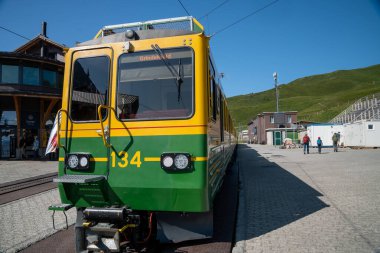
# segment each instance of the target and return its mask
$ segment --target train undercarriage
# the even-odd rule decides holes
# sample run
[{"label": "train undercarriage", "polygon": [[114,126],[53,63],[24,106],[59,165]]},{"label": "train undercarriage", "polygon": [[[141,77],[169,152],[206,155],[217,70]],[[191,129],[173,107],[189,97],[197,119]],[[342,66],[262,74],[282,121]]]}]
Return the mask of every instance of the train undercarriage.
[{"label": "train undercarriage", "polygon": [[212,237],[213,231],[213,216],[212,211],[204,213],[153,212],[143,211],[134,211],[125,207],[97,208],[92,207],[90,208],[77,208],[77,218],[75,228],[76,252],[145,252],[149,249],[155,248],[159,242],[175,242],[175,243],[183,241],[208,238]]}]

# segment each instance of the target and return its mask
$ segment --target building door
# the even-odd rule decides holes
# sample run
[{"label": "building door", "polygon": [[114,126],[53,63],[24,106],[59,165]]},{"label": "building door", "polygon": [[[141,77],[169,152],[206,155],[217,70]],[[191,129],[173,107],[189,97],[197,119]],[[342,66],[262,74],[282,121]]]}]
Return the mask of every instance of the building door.
[{"label": "building door", "polygon": [[275,131],[273,132],[274,136],[273,141],[273,145],[277,146],[278,145],[282,145],[282,135],[281,131]]}]

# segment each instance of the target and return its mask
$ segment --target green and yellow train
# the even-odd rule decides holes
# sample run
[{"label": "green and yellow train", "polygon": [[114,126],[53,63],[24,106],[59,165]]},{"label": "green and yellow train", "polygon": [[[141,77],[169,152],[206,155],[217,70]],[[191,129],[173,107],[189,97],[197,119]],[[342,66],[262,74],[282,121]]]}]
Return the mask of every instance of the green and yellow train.
[{"label": "green and yellow train", "polygon": [[77,207],[77,221],[75,227],[77,251],[122,251],[131,244],[135,245],[156,238],[161,241],[178,241],[212,237],[213,200],[223,181],[227,167],[233,158],[237,140],[235,131],[220,82],[220,75],[217,71],[210,51],[209,38],[204,33],[202,25],[191,16],[167,19],[108,26],[101,29],[94,39],[77,45],[66,52],[63,94],[58,135],[60,151],[59,164],[59,176],[55,181],[59,183],[59,190],[63,206],[53,209]]}]

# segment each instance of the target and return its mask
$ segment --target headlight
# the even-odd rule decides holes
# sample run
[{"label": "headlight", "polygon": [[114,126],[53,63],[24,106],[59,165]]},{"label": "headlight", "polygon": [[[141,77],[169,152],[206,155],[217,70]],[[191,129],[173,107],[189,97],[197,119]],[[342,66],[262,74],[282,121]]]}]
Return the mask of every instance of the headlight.
[{"label": "headlight", "polygon": [[72,153],[66,155],[65,163],[68,167],[69,169],[74,170],[87,170],[89,167],[90,163],[90,159],[91,155],[87,153]]},{"label": "headlight", "polygon": [[167,171],[170,171],[175,172],[173,171],[182,172],[190,171],[192,170],[191,161],[191,155],[187,153],[163,153],[161,156],[161,168]]},{"label": "headlight", "polygon": [[164,162],[162,162],[164,166],[164,167],[168,168],[172,167],[173,163],[173,158],[170,156],[165,156],[162,161]]},{"label": "headlight", "polygon": [[174,159],[174,163],[176,167],[177,168],[181,170],[186,168],[188,166],[189,162],[188,158],[183,154],[178,154],[180,155],[176,155]]},{"label": "headlight", "polygon": [[79,160],[77,155],[70,155],[67,160],[67,163],[70,168],[70,169],[74,169],[78,166],[78,162]]},{"label": "headlight", "polygon": [[80,158],[80,166],[82,167],[86,167],[88,165],[89,161],[87,157],[84,156]]}]

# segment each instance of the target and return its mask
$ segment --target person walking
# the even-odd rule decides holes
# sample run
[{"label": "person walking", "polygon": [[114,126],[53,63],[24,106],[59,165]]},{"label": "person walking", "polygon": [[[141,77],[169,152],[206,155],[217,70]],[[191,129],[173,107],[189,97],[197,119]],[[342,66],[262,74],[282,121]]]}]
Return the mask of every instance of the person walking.
[{"label": "person walking", "polygon": [[304,153],[305,155],[307,151],[307,154],[309,154],[309,147],[310,139],[308,135],[306,133],[304,137],[303,137]]},{"label": "person walking", "polygon": [[321,150],[323,143],[320,137],[318,137],[317,142],[318,149],[318,153],[321,154]]},{"label": "person walking", "polygon": [[40,142],[39,144],[38,136],[36,135],[34,136],[34,140],[33,144],[32,149],[34,152],[34,159],[37,159],[38,158],[39,148]]},{"label": "person walking", "polygon": [[339,137],[337,133],[334,133],[332,137],[333,145],[334,152],[338,152],[338,145]]}]

